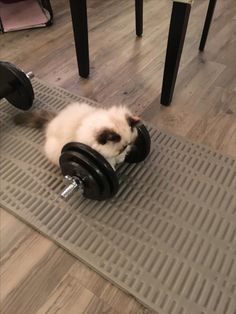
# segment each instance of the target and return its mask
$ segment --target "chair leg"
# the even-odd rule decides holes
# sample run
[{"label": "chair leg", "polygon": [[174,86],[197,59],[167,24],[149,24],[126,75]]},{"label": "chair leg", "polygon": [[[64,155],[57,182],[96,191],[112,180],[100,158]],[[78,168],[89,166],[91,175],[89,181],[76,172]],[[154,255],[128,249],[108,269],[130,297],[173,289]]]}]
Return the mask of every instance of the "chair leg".
[{"label": "chair leg", "polygon": [[173,94],[180,61],[186,33],[191,7],[191,5],[189,4],[177,2],[173,2],[172,12],[169,30],[168,40],[164,70],[164,74],[163,79],[161,97],[161,105],[169,106],[171,102]]},{"label": "chair leg", "polygon": [[136,35],[139,37],[141,37],[143,33],[143,0],[135,0],[135,14],[136,30]]},{"label": "chair leg", "polygon": [[87,13],[87,9],[86,0],[70,0],[70,7],[73,27],[75,46],[79,71],[79,75],[84,78],[87,78],[89,75],[89,55],[88,34]]},{"label": "chair leg", "polygon": [[207,38],[211,23],[215,8],[215,7],[217,0],[210,0],[205,21],[204,25],[200,42],[199,49],[200,51],[204,51],[205,46]]}]

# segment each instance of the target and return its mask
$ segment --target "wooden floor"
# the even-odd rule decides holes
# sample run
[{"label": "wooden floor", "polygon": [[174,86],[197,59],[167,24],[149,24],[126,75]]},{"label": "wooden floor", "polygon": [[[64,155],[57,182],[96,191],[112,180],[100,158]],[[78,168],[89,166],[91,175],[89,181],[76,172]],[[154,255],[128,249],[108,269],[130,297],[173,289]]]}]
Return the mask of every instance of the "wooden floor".
[{"label": "wooden floor", "polygon": [[[197,50],[208,1],[204,0],[196,0],[192,10],[172,107],[160,109],[159,101],[168,28],[172,2],[168,0],[145,0],[144,37],[136,40],[134,33],[134,19],[133,0],[108,1],[88,0],[90,38],[91,76],[89,80],[80,79],[77,74],[77,70],[68,2],[63,0],[53,0],[52,4],[55,16],[54,26],[48,28],[4,34],[0,36],[0,59],[12,62],[26,70],[33,70],[36,76],[48,82],[64,87],[73,92],[107,104],[124,104],[128,106],[136,103],[144,112],[143,117],[161,128],[208,145],[225,153],[236,157],[236,13],[235,0],[219,0],[216,9],[205,52],[199,55]],[[11,314],[58,313],[62,314],[97,313],[150,313],[133,298],[125,294],[50,241],[2,210],[1,215],[1,293],[0,297],[2,313]]]}]

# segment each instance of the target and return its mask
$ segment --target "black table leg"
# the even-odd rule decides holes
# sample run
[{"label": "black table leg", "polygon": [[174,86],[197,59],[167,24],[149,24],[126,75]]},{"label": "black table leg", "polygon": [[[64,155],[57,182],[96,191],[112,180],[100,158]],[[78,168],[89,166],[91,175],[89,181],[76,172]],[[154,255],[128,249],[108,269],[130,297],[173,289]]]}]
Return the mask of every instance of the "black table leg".
[{"label": "black table leg", "polygon": [[89,74],[89,56],[88,35],[87,12],[86,0],[70,0],[70,5],[73,28],[75,44],[77,59],[79,70],[79,75],[84,78],[87,78]]},{"label": "black table leg", "polygon": [[169,32],[167,47],[163,79],[161,97],[161,104],[166,106],[170,105],[172,98],[173,94],[180,61],[186,32],[191,8],[191,5],[189,4],[177,2],[173,2],[173,5],[171,18]]},{"label": "black table leg", "polygon": [[136,29],[136,35],[140,37],[142,36],[143,32],[143,0],[135,0],[135,13]]},{"label": "black table leg", "polygon": [[218,0],[210,0],[209,3],[208,9],[204,25],[203,30],[199,47],[199,50],[202,51],[204,50],[208,34],[211,23],[215,8],[216,2]]}]

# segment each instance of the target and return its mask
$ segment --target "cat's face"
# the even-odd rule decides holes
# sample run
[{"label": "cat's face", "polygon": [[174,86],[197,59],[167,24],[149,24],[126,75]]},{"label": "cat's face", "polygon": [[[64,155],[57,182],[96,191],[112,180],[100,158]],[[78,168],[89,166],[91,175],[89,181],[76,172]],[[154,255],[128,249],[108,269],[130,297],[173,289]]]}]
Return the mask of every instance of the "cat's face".
[{"label": "cat's face", "polygon": [[114,124],[112,128],[102,127],[97,133],[96,139],[94,144],[94,148],[106,157],[111,158],[109,157],[114,157],[118,156],[125,151],[129,152],[128,151],[130,147],[135,140],[137,136],[137,131],[134,125],[137,123],[137,119],[133,119],[130,115],[126,120],[122,121],[118,124]]},{"label": "cat's face", "polygon": [[[123,153],[128,151],[130,147],[137,137],[137,130],[135,126],[139,121],[140,119],[132,115],[130,111],[126,108],[122,107],[113,107],[108,110],[101,111],[94,115],[88,118],[83,126],[84,130],[87,128],[87,132],[85,138],[84,136],[83,142],[90,146],[101,154],[106,158],[112,158],[118,156]],[[82,133],[86,133],[83,131]]]}]

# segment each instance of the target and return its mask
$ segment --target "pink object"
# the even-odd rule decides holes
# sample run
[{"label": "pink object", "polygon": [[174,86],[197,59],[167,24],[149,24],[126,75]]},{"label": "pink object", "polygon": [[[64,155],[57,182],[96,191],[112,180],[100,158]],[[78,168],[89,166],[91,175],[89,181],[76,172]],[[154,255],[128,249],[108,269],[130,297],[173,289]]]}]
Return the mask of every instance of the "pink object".
[{"label": "pink object", "polygon": [[32,28],[41,26],[45,26],[49,19],[45,10],[41,8],[41,7],[37,0],[26,0],[14,2],[10,1],[6,3],[6,1],[0,1],[0,15],[4,31],[4,32],[23,29]]}]

